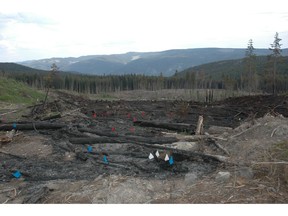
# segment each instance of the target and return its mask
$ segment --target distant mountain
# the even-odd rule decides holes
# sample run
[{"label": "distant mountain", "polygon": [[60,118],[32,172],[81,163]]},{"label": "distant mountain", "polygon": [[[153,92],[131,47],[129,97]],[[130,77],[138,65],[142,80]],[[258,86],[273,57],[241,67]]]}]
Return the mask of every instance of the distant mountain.
[{"label": "distant mountain", "polygon": [[[174,74],[176,70],[181,71],[185,69],[203,64],[225,60],[238,59],[245,57],[245,49],[223,48],[199,48],[197,49],[184,49],[170,50],[159,52],[131,52],[123,54],[101,55],[97,55],[83,56],[76,58],[71,57],[67,58],[56,58],[19,62],[19,64],[34,68],[45,70],[50,70],[50,66],[54,63],[63,71],[72,71],[81,73],[97,75],[112,74],[116,75],[131,74],[159,75],[161,73],[165,76],[170,76]],[[272,53],[267,49],[256,49],[255,52],[258,55],[268,55]],[[283,49],[282,54],[287,57],[288,54],[288,49]]]}]

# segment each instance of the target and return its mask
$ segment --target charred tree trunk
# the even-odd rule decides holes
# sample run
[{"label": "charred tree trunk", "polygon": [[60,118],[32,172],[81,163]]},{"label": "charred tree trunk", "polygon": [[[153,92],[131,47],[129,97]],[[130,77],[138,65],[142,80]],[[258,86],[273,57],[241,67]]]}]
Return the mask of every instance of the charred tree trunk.
[{"label": "charred tree trunk", "polygon": [[152,127],[166,129],[175,131],[180,132],[184,132],[195,133],[195,125],[188,124],[184,123],[173,123],[159,122],[141,121],[138,121],[134,122],[134,125],[145,127]]},{"label": "charred tree trunk", "polygon": [[11,129],[20,130],[29,130],[46,129],[59,129],[65,127],[65,124],[50,123],[46,122],[36,122],[34,123],[29,123],[19,124],[15,123],[11,124],[4,124],[0,126],[0,131],[3,130],[13,130]]},{"label": "charred tree trunk", "polygon": [[178,140],[178,139],[174,137],[158,137],[150,138],[140,137],[134,136],[136,137],[130,136],[122,136],[120,137],[115,137],[113,138],[109,137],[105,137],[85,138],[71,138],[69,141],[73,144],[87,144],[114,143],[130,143],[137,142],[141,143],[158,144],[167,144],[175,142],[179,141]]}]

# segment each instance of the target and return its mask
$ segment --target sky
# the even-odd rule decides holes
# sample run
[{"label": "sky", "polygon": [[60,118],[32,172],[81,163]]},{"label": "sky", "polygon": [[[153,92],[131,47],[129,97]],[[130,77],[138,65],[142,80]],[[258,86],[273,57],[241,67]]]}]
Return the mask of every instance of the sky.
[{"label": "sky", "polygon": [[281,39],[282,48],[288,48],[288,13],[287,0],[172,0],[34,0],[0,0],[0,62],[15,62],[56,57],[77,57],[85,55],[108,54],[118,54],[132,51],[139,52],[161,51],[172,49],[203,48],[209,47],[230,48],[247,48],[248,40],[252,38],[255,48],[269,48],[274,39],[275,33],[278,32]]}]

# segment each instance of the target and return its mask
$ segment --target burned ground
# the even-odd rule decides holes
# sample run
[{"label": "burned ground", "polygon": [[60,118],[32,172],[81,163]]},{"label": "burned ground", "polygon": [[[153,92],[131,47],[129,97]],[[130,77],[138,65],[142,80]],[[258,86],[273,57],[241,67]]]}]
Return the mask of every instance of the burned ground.
[{"label": "burned ground", "polygon": [[[190,101],[146,100],[129,101],[119,100],[112,101],[94,100],[61,92],[55,92],[55,99],[44,107],[39,105],[28,108],[23,116],[8,122],[3,120],[0,124],[1,136],[7,136],[6,132],[16,128],[12,141],[2,143],[0,150],[1,165],[0,170],[0,203],[7,203],[276,203],[285,203],[288,195],[285,157],[281,159],[282,164],[278,164],[274,146],[286,148],[285,142],[288,136],[287,120],[288,106],[286,96],[253,96],[227,99],[223,101],[207,104]],[[194,135],[199,114],[204,117],[204,135]],[[19,170],[22,176],[16,179],[12,174]],[[143,125],[147,122],[156,124],[149,127]],[[164,161],[166,155],[174,161]],[[154,158],[149,160],[150,152]],[[160,155],[156,156],[157,150]]]}]

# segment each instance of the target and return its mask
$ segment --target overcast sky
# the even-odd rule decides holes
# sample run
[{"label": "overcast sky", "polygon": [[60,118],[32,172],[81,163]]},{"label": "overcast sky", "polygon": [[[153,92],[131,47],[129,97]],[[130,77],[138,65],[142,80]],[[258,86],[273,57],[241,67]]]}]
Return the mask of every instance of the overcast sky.
[{"label": "overcast sky", "polygon": [[170,0],[64,0],[0,0],[0,61],[19,61],[55,57],[77,57],[82,55],[101,54],[114,54],[135,51],[143,52],[150,51],[159,51],[173,49],[215,47],[246,48],[249,38],[253,39],[255,48],[268,48],[273,41],[276,31],[282,39],[282,48],[288,48],[288,13],[287,0]]}]

